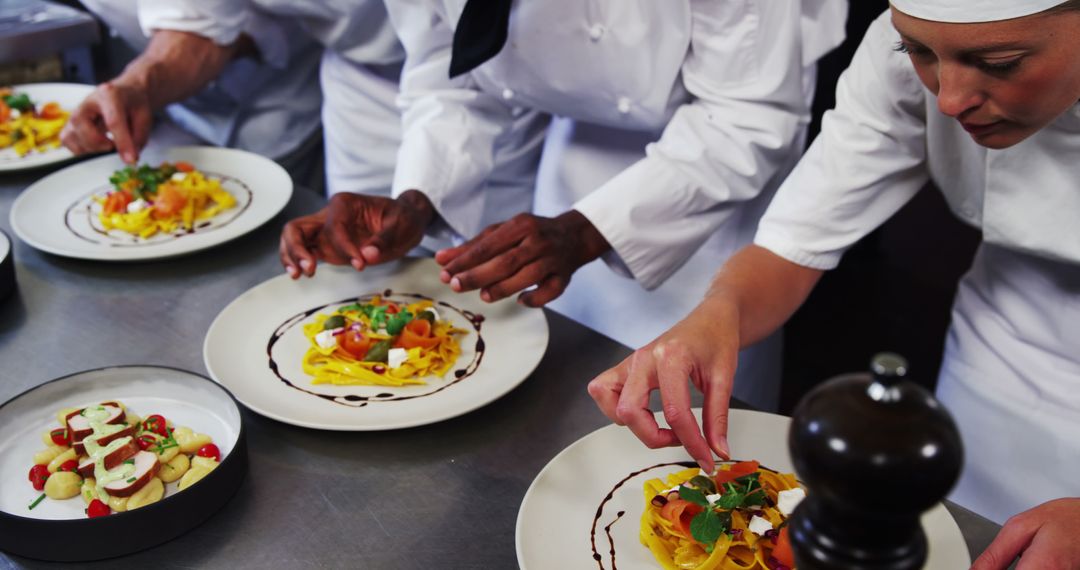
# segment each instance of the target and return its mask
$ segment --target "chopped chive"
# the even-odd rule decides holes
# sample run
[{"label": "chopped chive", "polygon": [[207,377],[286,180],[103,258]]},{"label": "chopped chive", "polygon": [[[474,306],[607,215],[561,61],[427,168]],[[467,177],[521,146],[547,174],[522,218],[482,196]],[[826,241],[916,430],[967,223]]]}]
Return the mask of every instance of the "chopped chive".
[{"label": "chopped chive", "polygon": [[133,477],[126,480],[127,483],[132,483],[136,481],[136,478]]},{"label": "chopped chive", "polygon": [[46,493],[42,493],[38,498],[29,505],[28,510],[32,510],[33,509],[46,497]]},{"label": "chopped chive", "polygon": [[129,464],[134,465],[135,461],[132,459],[128,459],[124,461],[124,464]]}]

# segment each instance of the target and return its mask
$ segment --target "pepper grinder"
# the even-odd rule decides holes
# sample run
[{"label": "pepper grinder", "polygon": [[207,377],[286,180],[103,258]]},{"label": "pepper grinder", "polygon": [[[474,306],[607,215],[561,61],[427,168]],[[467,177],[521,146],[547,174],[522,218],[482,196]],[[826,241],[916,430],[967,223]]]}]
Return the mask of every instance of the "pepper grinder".
[{"label": "pepper grinder", "polygon": [[909,570],[922,568],[927,558],[927,542],[919,516],[944,498],[958,479],[962,463],[962,443],[952,416],[927,390],[904,378],[909,367],[903,357],[883,352],[872,358],[871,373],[846,374],[829,380],[808,393],[795,409],[788,440],[795,468],[809,492],[790,518],[790,532],[797,570]]}]

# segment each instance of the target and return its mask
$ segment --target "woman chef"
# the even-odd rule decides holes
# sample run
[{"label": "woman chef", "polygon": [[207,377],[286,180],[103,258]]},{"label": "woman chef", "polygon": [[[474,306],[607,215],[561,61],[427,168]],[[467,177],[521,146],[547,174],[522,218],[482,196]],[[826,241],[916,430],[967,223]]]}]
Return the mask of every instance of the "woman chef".
[{"label": "woman chef", "polygon": [[[749,240],[766,203],[799,156],[808,123],[816,60],[843,40],[845,0],[624,2],[526,1],[506,1],[402,0],[388,3],[389,14],[408,55],[402,81],[404,132],[394,184],[395,195],[417,190],[445,233],[474,240],[435,255],[444,268],[443,278],[456,292],[478,289],[483,300],[493,301],[523,292],[518,300],[529,306],[542,306],[562,294],[578,269],[601,256],[615,272],[594,263],[577,276],[559,310],[622,342],[640,346],[685,314],[704,291],[712,268]],[[776,381],[758,373],[739,395],[767,408],[775,405]],[[359,251],[367,232],[339,233],[337,258],[368,263],[391,256],[369,258]],[[544,174],[535,185],[536,156],[549,115],[575,119],[553,131],[546,150]],[[301,260],[314,267],[286,230],[282,260],[294,275]],[[530,210],[534,188],[546,217],[517,213]],[[327,216],[333,218],[355,206],[331,203]],[[757,364],[774,364],[776,350],[770,350]],[[422,226],[405,233],[415,243]]]},{"label": "woman chef", "polygon": [[[684,445],[706,470],[713,468],[712,452],[726,456],[727,407],[735,352],[778,329],[806,297],[824,270],[835,267],[844,250],[885,220],[931,179],[937,183],[957,217],[983,230],[983,244],[959,287],[937,393],[954,415],[969,453],[953,500],[999,522],[1010,520],[975,568],[1004,568],[1023,550],[1019,569],[1080,567],[1080,499],[1053,499],[1080,495],[1080,269],[1080,42],[1080,2],[1053,0],[892,0],[892,9],[873,24],[838,87],[836,110],[826,115],[822,133],[779,191],[762,220],[754,242],[723,266],[697,310],[651,344],[592,381],[589,391],[612,421],[626,425],[649,446]],[[704,439],[689,410],[688,375],[705,394]],[[648,395],[659,388],[670,429],[659,429],[648,409]]]},{"label": "woman chef", "polygon": [[[115,147],[125,161],[134,162],[148,137],[150,113],[171,102],[181,100],[216,80],[231,61],[247,56],[274,70],[285,70],[301,64],[311,71],[317,61],[297,46],[316,43],[326,48],[321,58],[320,76],[324,101],[322,112],[329,191],[389,193],[396,148],[400,141],[400,115],[394,105],[403,52],[389,24],[383,3],[378,0],[291,2],[284,0],[180,0],[172,2],[139,2],[139,20],[144,30],[153,34],[146,50],[117,78],[99,87],[75,113],[63,141],[75,152],[98,152]],[[313,76],[297,77],[284,73],[252,74],[253,62],[246,77],[242,71],[223,77],[213,88],[240,102],[245,112],[223,117],[215,128],[230,129],[229,121],[241,121],[262,108],[242,103],[245,97],[266,104],[301,107],[308,105]],[[295,142],[300,127],[281,114],[246,136],[271,144],[274,140]],[[314,116],[302,128],[318,127]]]}]

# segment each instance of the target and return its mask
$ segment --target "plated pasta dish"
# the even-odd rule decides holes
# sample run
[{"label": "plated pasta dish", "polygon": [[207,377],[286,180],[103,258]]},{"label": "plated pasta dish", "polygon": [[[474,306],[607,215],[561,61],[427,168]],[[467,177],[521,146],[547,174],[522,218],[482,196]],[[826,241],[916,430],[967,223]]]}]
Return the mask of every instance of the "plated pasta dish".
[{"label": "plated pasta dish", "polygon": [[644,483],[645,509],[640,522],[640,539],[664,569],[725,570],[794,570],[794,561],[787,528],[787,518],[806,494],[792,474],[781,474],[760,466],[756,460],[723,464],[712,477],[695,468],[686,469],[667,475],[666,480],[655,478]]},{"label": "plated pasta dish", "polygon": [[126,167],[113,173],[109,180],[113,189],[101,196],[93,197],[99,206],[98,220],[105,230],[119,230],[144,239],[159,233],[171,233],[176,231],[195,232],[197,222],[209,219],[237,206],[237,199],[222,187],[221,180],[207,175],[188,162],[164,162],[156,167],[145,165]]},{"label": "plated pasta dish", "polygon": [[162,416],[156,414],[141,418],[117,400],[81,407],[58,410],[56,418],[59,426],[43,433],[41,438],[46,447],[35,454],[28,478],[34,489],[43,493],[27,508],[32,510],[46,498],[61,501],[80,496],[86,505],[85,513],[91,518],[137,509],[160,501],[174,482],[176,491],[182,491],[198,482],[219,465],[222,453],[209,436],[197,433],[187,427],[177,426]]},{"label": "plated pasta dish", "polygon": [[441,377],[451,369],[462,353],[458,337],[468,332],[455,327],[449,320],[442,319],[431,300],[421,299],[411,302],[399,302],[378,294],[341,307],[331,313],[317,313],[302,329],[310,345],[303,357],[302,367],[304,372],[312,377],[315,384],[402,386],[427,384],[426,377]]},{"label": "plated pasta dish", "polygon": [[15,152],[21,157],[35,151],[40,152],[60,147],[60,132],[67,122],[70,113],[61,108],[57,102],[47,102],[40,106],[25,93],[18,93],[9,88],[0,88],[0,149],[14,148]]}]

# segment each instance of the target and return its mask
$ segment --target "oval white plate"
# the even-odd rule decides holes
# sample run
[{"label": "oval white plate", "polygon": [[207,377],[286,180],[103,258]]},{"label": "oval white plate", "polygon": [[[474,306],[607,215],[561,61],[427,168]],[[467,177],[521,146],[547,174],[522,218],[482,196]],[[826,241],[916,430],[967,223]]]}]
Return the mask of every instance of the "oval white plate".
[{"label": "oval white plate", "polygon": [[[247,407],[265,416],[294,425],[329,430],[386,430],[432,423],[461,415],[495,400],[521,383],[536,368],[548,344],[548,327],[543,311],[521,307],[512,298],[491,305],[481,302],[476,293],[457,295],[438,280],[440,268],[432,259],[416,259],[372,267],[358,273],[350,267],[320,266],[312,279],[293,280],[283,274],[246,291],[223,310],[209,328],[204,346],[205,365],[213,378],[224,385]],[[301,329],[306,314],[326,305],[328,311],[362,296],[383,292],[389,288],[394,295],[415,294],[434,298],[441,318],[452,320],[457,327],[471,331],[460,339],[463,353],[445,379],[430,377],[427,385],[403,387],[314,385],[301,369],[301,359],[309,344]],[[482,355],[473,373],[458,380],[453,371],[469,368],[479,351]],[[478,334],[468,317],[469,313],[484,317]]]},{"label": "oval white plate", "polygon": [[117,230],[105,233],[96,228],[97,218],[91,196],[110,190],[109,176],[124,165],[116,153],[76,164],[49,175],[30,186],[16,199],[11,209],[10,222],[18,237],[36,249],[63,256],[108,261],[129,261],[165,258],[186,254],[218,245],[248,233],[268,221],[285,207],[292,194],[292,180],[283,168],[270,159],[242,150],[213,147],[178,147],[167,150],[160,157],[147,157],[146,164],[158,165],[162,160],[191,162],[202,172],[222,179],[223,187],[236,197],[238,205],[198,225],[194,233],[159,234],[148,239],[138,238]]},{"label": "oval white plate", "polygon": [[[627,428],[612,425],[597,430],[573,443],[549,462],[532,483],[524,498],[517,517],[516,544],[518,563],[523,570],[541,570],[551,568],[593,570],[612,569],[610,550],[614,548],[617,567],[621,569],[660,569],[660,565],[638,538],[643,503],[642,486],[645,481],[683,468],[676,466],[658,467],[629,478],[613,492],[613,487],[633,473],[664,463],[688,461],[690,457],[680,448],[649,450]],[[764,465],[782,472],[794,472],[787,446],[787,437],[790,418],[755,411],[731,410],[729,440],[733,457],[744,460],[756,459]],[[957,525],[943,505],[939,505],[924,515],[922,520],[929,542],[929,557],[925,570],[952,570],[969,567],[971,562],[963,537]],[[602,556],[598,567],[591,539],[598,508],[610,492],[613,496],[604,506],[595,528],[595,551]],[[610,529],[612,540],[608,540],[604,527],[612,523],[619,511],[626,511]],[[658,422],[665,425],[661,414],[657,414]],[[700,409],[694,413],[700,421]]]},{"label": "oval white plate", "polygon": [[[57,427],[56,412],[63,408],[116,399],[142,417],[157,413],[179,425],[210,435],[225,458],[236,444],[241,430],[241,416],[235,402],[228,394],[204,378],[182,370],[151,366],[123,366],[81,372],[38,387],[12,399],[0,409],[0,488],[0,511],[21,517],[54,520],[85,519],[85,504],[80,497],[64,500],[45,499],[31,511],[27,506],[42,493],[33,489],[27,479],[34,454],[44,449],[41,434]],[[168,484],[167,496],[175,493],[176,484]]]},{"label": "oval white plate", "polygon": [[[15,93],[25,93],[39,106],[49,102],[55,101],[66,111],[71,112],[94,90],[94,86],[90,85],[71,83],[39,83],[31,84],[17,85],[13,87]],[[21,158],[12,147],[0,150],[0,172],[33,168],[65,161],[74,157],[73,153],[62,146],[42,152],[33,151]]]}]

